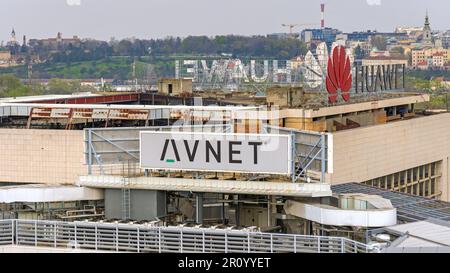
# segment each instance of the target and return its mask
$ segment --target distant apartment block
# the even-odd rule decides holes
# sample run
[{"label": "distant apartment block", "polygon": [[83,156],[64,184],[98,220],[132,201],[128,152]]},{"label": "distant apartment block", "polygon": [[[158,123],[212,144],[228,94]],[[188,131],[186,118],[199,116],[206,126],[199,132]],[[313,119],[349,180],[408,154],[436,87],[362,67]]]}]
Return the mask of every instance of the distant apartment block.
[{"label": "distant apartment block", "polygon": [[450,53],[449,49],[440,48],[427,47],[419,49],[415,49],[411,51],[411,63],[413,68],[423,69],[434,68],[444,68],[449,61]]}]

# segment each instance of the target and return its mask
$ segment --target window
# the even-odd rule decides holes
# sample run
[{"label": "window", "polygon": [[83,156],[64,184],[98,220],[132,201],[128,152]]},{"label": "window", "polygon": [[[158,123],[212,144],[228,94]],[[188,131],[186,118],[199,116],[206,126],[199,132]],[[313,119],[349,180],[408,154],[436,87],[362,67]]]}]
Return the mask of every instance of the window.
[{"label": "window", "polygon": [[363,182],[363,184],[367,184],[376,187],[389,190],[396,191],[432,198],[438,198],[441,194],[439,185],[441,176],[441,162],[439,161],[405,170],[385,176],[376,178],[368,181]]}]

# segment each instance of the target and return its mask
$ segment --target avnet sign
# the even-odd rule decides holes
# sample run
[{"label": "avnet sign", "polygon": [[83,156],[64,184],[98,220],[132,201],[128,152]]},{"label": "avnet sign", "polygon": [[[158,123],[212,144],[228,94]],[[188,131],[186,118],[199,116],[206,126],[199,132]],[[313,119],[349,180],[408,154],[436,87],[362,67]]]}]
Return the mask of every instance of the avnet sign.
[{"label": "avnet sign", "polygon": [[151,169],[206,171],[243,172],[254,173],[291,174],[290,160],[291,162],[290,136],[286,135],[262,134],[238,134],[175,132],[148,132],[142,131],[140,134],[140,160],[141,168]]}]

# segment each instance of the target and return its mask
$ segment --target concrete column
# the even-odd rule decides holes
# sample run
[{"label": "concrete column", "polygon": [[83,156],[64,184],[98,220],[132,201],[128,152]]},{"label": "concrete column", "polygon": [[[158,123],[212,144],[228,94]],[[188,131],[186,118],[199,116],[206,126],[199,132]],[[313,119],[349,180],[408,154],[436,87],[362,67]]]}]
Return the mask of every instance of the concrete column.
[{"label": "concrete column", "polygon": [[275,196],[271,196],[270,198],[270,202],[272,205],[270,206],[271,212],[270,210],[271,215],[270,226],[276,226],[276,217],[273,216],[276,215],[277,211],[277,206],[273,204],[276,204],[276,198]]},{"label": "concrete column", "polygon": [[[441,198],[439,198],[443,201],[449,202],[450,200],[450,196],[449,177],[449,172],[450,164],[449,157],[447,157],[442,160],[441,169],[442,174],[440,179],[440,183],[438,184],[439,188],[442,192]],[[437,173],[436,170],[435,173]]]},{"label": "concrete column", "polygon": [[[221,213],[221,217],[224,224],[226,221],[225,205],[225,202],[222,202]],[[224,201],[225,195],[226,194],[221,194],[222,201],[223,199]]]},{"label": "concrete column", "polygon": [[272,225],[272,221],[271,217],[272,213],[271,204],[271,197],[269,194],[267,197],[267,214],[268,224],[267,222],[268,227],[271,227]]},{"label": "concrete column", "polygon": [[236,202],[235,213],[236,221],[236,225],[239,226],[240,224],[240,210],[239,195],[235,195],[234,198]]},{"label": "concrete column", "polygon": [[203,193],[197,193],[196,196],[196,223],[198,224],[202,224],[203,222]]},{"label": "concrete column", "polygon": [[405,173],[405,177],[403,185],[403,192],[405,192],[406,194],[407,190],[408,180],[408,176],[409,170],[406,170]]}]

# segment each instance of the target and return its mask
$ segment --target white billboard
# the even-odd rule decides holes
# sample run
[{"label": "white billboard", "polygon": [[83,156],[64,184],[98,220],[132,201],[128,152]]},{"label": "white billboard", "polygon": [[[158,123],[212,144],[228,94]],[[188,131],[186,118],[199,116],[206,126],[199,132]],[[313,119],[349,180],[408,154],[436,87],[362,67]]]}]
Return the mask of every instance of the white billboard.
[{"label": "white billboard", "polygon": [[140,131],[140,162],[141,168],[150,169],[201,171],[235,172],[254,173],[282,174],[287,175],[291,174],[291,140],[289,135],[263,134],[234,134],[191,132],[162,132]]}]

